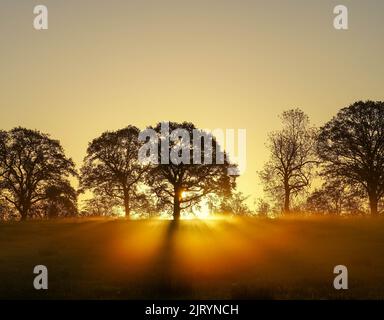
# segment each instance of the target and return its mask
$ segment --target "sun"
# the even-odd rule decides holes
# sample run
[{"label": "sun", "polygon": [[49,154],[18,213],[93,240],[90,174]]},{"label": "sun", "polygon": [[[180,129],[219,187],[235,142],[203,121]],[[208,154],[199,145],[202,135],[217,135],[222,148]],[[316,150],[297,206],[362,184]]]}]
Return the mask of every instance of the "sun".
[{"label": "sun", "polygon": [[[205,201],[203,201],[199,203],[199,206],[192,210],[193,211],[186,215],[184,215],[184,219],[190,220],[191,219],[208,219],[211,217],[210,213],[210,209],[208,203]],[[183,199],[187,199],[188,197],[188,192],[186,191],[182,191],[180,194],[180,198]]]},{"label": "sun", "polygon": [[116,208],[116,213],[119,218],[125,217],[125,212],[124,208],[119,206],[119,207]]},{"label": "sun", "polygon": [[205,202],[204,204],[200,206],[199,210],[198,211],[197,209],[195,213],[198,219],[208,219],[210,216],[210,212],[209,207]]},{"label": "sun", "polygon": [[199,219],[208,219],[211,217],[209,205],[208,205],[207,201],[204,200],[200,202],[198,207],[196,207],[193,211],[193,217]]}]

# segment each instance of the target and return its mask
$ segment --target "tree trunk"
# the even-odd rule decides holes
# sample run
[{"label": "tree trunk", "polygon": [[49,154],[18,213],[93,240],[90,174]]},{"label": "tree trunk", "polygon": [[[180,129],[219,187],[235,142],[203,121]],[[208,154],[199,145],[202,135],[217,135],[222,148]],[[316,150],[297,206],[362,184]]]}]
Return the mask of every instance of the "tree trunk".
[{"label": "tree trunk", "polygon": [[179,220],[180,218],[180,210],[181,212],[180,203],[180,192],[177,187],[176,189],[175,187],[174,192],[175,190],[174,197],[173,215],[174,220]]},{"label": "tree trunk", "polygon": [[125,217],[128,218],[130,217],[130,210],[131,210],[130,206],[130,202],[129,191],[128,190],[124,190],[124,205],[125,213]]},{"label": "tree trunk", "polygon": [[125,199],[124,201],[125,217],[128,218],[130,217],[130,209],[129,200]]},{"label": "tree trunk", "polygon": [[20,220],[20,221],[24,221],[28,219],[27,218],[29,214],[30,209],[28,205],[24,203],[25,204],[20,205],[20,207],[18,209],[19,212],[21,217]]},{"label": "tree trunk", "polygon": [[369,198],[370,212],[372,216],[377,216],[378,214],[378,200],[376,195],[377,194],[372,192],[372,193],[369,194]]},{"label": "tree trunk", "polygon": [[284,203],[284,213],[286,213],[286,214],[290,212],[290,192],[289,187],[285,186],[285,190]]}]

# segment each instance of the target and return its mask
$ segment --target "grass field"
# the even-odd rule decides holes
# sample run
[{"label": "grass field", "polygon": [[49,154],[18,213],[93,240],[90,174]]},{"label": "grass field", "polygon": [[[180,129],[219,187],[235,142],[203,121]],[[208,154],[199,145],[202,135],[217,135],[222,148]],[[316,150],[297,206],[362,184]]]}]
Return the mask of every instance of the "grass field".
[{"label": "grass field", "polygon": [[[349,299],[384,298],[384,219],[354,218],[349,219],[314,218],[280,219],[274,220],[229,218],[216,220],[181,220],[178,225],[166,220],[111,220],[107,219],[15,222],[0,224],[0,298],[69,299],[144,299],[148,298],[177,299],[189,298],[206,299]],[[347,265],[349,274],[349,290],[336,291],[333,287],[333,267],[339,264]],[[49,273],[49,290],[33,290],[33,267],[39,264],[47,265]]]}]

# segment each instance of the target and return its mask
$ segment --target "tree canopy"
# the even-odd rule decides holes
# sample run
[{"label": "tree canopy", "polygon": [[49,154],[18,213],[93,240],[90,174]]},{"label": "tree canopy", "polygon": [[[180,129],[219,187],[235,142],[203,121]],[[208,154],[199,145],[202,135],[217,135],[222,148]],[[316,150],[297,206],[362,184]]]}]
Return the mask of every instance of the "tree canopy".
[{"label": "tree canopy", "polygon": [[148,170],[149,166],[142,163],[138,160],[138,152],[143,143],[138,140],[140,130],[134,126],[128,126],[125,128],[111,132],[104,132],[100,137],[96,138],[89,144],[83,166],[81,170],[80,185],[83,190],[91,190],[97,195],[119,200],[124,208],[127,218],[130,214],[132,208],[137,208],[140,201],[144,201],[145,197],[139,187],[143,180],[145,174]]},{"label": "tree canopy", "polygon": [[364,189],[369,200],[371,214],[375,216],[378,212],[378,204],[384,193],[384,102],[378,101],[358,101],[348,107],[341,109],[335,117],[324,125],[320,130],[317,147],[318,153],[320,157],[324,162],[324,166],[323,175],[331,177],[335,179],[345,179],[350,185],[358,185]]},{"label": "tree canopy", "polygon": [[[175,149],[179,159],[179,163],[168,162],[170,163],[161,163],[161,144],[157,146],[159,151],[158,156],[158,164],[153,165],[149,175],[149,185],[156,196],[160,207],[164,209],[171,208],[175,219],[179,219],[181,211],[191,207],[199,202],[204,197],[210,194],[230,194],[234,186],[234,179],[228,175],[228,170],[231,166],[224,151],[222,160],[215,156],[219,148],[221,148],[215,138],[211,134],[206,134],[204,139],[204,133],[197,129],[192,123],[186,122],[181,123],[169,122],[169,130],[184,129],[183,134],[178,137],[177,133],[166,148],[166,153],[170,158],[174,155]],[[192,163],[192,159],[197,148],[201,155],[200,164]],[[158,140],[162,139],[161,122],[153,128],[158,135]],[[188,152],[188,161],[183,160],[182,152]],[[194,141],[198,130],[201,134],[198,141]],[[207,143],[212,143],[210,148],[205,148]],[[210,158],[209,163],[203,161],[206,158]]]},{"label": "tree canopy", "polygon": [[52,193],[53,189],[60,190],[61,203],[65,197],[71,201],[73,205],[76,201],[74,191],[69,182],[69,177],[77,175],[73,161],[65,156],[64,151],[58,140],[52,140],[49,136],[38,131],[19,127],[7,132],[2,130],[0,133],[0,167],[1,173],[0,188],[2,191],[2,197],[16,209],[22,220],[32,216],[43,203],[49,201],[53,202]]}]

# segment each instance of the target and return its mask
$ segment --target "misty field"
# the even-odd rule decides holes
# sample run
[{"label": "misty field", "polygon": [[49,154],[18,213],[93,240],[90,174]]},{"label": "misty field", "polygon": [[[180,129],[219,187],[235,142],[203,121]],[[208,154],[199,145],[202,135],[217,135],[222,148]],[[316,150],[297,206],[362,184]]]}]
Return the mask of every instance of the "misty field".
[{"label": "misty field", "polygon": [[[214,220],[181,220],[177,225],[168,220],[121,220],[101,219],[15,222],[0,224],[0,298],[69,299],[190,299],[305,299],[384,298],[384,219],[355,218],[351,219],[334,218],[256,219],[227,218]],[[339,264],[347,265],[349,273],[349,290],[336,291],[333,287],[333,267]],[[33,290],[33,267],[40,264],[46,265],[49,273],[49,290]]]}]

